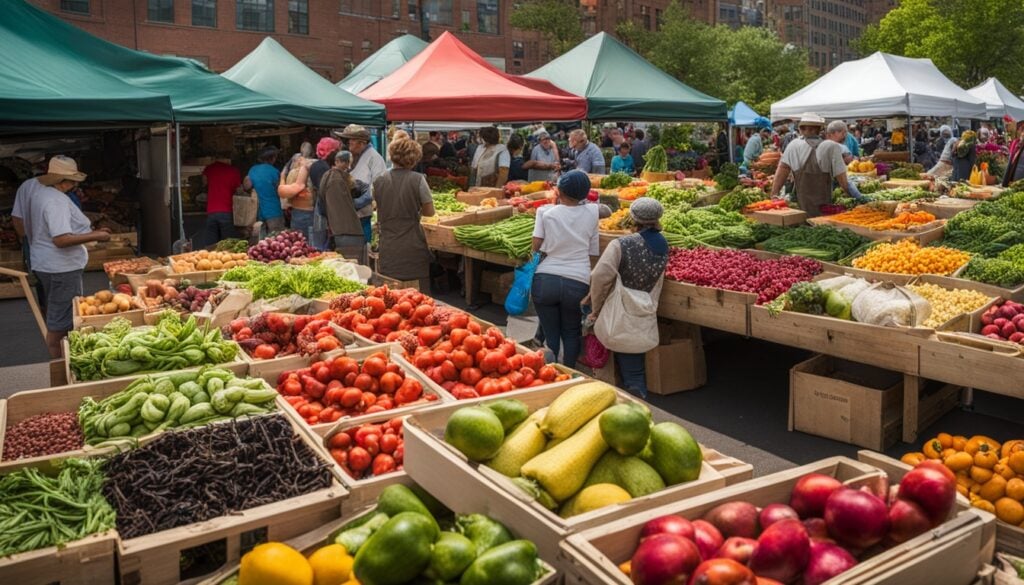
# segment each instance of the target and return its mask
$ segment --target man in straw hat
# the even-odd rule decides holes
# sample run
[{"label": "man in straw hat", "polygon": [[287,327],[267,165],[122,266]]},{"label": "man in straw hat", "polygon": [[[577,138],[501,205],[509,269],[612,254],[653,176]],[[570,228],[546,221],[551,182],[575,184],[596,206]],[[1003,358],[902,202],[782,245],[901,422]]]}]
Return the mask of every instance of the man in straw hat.
[{"label": "man in straw hat", "polygon": [[84,243],[109,241],[109,230],[92,230],[90,222],[66,194],[87,177],[79,171],[75,160],[64,156],[55,156],[50,160],[47,174],[26,181],[18,190],[12,214],[16,229],[27,237],[30,254],[30,265],[43,287],[47,331],[46,342],[52,358],[61,357],[60,340],[73,328],[72,309],[73,299],[83,293],[82,274],[89,258]]},{"label": "man in straw hat", "polygon": [[819,134],[825,126],[825,119],[813,113],[805,113],[797,124],[801,137],[791,142],[785,150],[774,179],[771,198],[777,198],[783,186],[792,174],[794,186],[799,207],[813,217],[821,215],[821,206],[832,203],[833,180],[852,198],[860,198],[860,194],[847,179],[841,144],[845,140],[846,126],[841,121],[834,127],[829,127],[828,140],[823,139]]},{"label": "man in straw hat", "polygon": [[[388,170],[384,159],[373,147],[370,143],[370,133],[362,125],[350,124],[339,134],[340,138],[348,144],[348,149],[354,158],[354,163],[350,173],[353,179],[360,183],[371,186],[376,178],[382,175]],[[363,228],[366,242],[370,242],[372,237],[371,222],[371,217],[373,213],[373,205],[368,205],[357,211]]]}]

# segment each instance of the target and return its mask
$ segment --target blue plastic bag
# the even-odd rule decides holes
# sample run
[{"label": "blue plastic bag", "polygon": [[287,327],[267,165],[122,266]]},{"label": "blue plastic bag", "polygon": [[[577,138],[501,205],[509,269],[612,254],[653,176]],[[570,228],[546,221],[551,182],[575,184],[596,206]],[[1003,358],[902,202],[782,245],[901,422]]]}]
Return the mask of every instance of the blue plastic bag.
[{"label": "blue plastic bag", "polygon": [[531,288],[535,272],[540,260],[540,254],[535,252],[531,260],[521,266],[516,268],[513,282],[510,291],[506,297],[504,305],[505,309],[508,314],[513,316],[520,315],[526,311],[529,305]]}]

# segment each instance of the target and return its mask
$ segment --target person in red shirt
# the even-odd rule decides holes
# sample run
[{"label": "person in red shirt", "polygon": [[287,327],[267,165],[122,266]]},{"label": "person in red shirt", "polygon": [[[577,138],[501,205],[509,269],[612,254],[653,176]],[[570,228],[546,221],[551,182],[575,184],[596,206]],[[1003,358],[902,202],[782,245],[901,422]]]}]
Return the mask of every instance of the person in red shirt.
[{"label": "person in red shirt", "polygon": [[204,235],[204,243],[208,246],[216,243],[224,239],[236,237],[236,232],[233,220],[232,206],[234,194],[241,188],[242,180],[240,171],[230,164],[230,159],[219,159],[204,168],[202,174],[207,187],[207,217]]}]

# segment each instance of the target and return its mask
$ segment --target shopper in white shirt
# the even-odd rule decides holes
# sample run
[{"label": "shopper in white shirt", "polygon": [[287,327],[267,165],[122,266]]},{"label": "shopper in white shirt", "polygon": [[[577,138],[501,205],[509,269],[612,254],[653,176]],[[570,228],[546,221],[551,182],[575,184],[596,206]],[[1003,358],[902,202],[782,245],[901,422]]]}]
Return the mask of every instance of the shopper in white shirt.
[{"label": "shopper in white shirt", "polygon": [[557,356],[562,351],[562,364],[573,368],[580,353],[583,315],[580,304],[589,292],[591,257],[599,257],[598,223],[599,210],[597,205],[587,205],[587,196],[590,190],[590,180],[583,171],[573,170],[561,176],[557,186],[559,204],[538,209],[533,239],[533,250],[543,255],[535,273],[531,294],[548,347]]},{"label": "shopper in white shirt", "polygon": [[470,166],[471,174],[471,186],[494,187],[503,187],[507,181],[511,160],[511,156],[506,146],[500,143],[500,133],[497,127],[485,127],[480,129],[479,135],[482,142],[476,149]]},{"label": "shopper in white shirt", "polygon": [[[384,159],[373,147],[370,143],[370,134],[364,127],[356,124],[349,124],[339,136],[348,143],[348,149],[356,160],[349,175],[355,180],[371,187],[376,179],[388,170]],[[368,205],[356,211],[363,227],[364,237],[368,244],[372,238],[371,218],[373,214],[373,205]]]},{"label": "shopper in white shirt", "polygon": [[28,181],[19,189],[12,214],[16,228],[24,231],[29,244],[31,268],[42,284],[45,299],[47,336],[46,341],[52,359],[61,357],[60,341],[73,328],[72,309],[73,298],[82,295],[82,274],[89,258],[84,243],[108,241],[111,233],[106,230],[92,230],[90,222],[66,194],[87,177],[84,173],[79,172],[75,160],[62,156],[55,156],[50,160],[47,174]]}]

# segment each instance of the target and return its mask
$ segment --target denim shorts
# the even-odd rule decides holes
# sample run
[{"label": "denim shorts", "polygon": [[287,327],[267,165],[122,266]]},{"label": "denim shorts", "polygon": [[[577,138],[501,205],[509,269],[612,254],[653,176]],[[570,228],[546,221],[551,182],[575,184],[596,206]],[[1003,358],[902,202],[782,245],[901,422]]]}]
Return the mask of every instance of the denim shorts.
[{"label": "denim shorts", "polygon": [[73,329],[73,306],[74,298],[83,294],[83,270],[78,270],[62,273],[54,273],[34,272],[42,284],[46,300],[46,314],[45,319],[47,330],[55,332],[65,332]]}]

